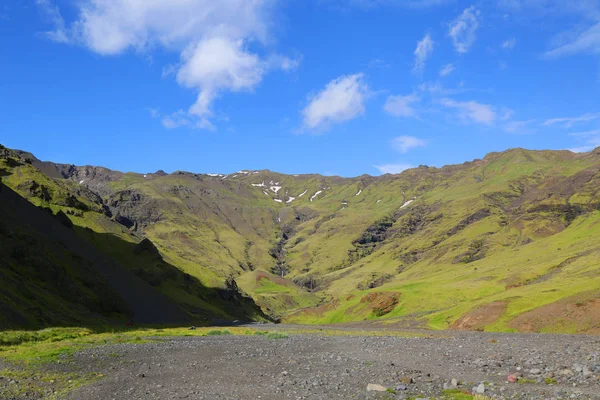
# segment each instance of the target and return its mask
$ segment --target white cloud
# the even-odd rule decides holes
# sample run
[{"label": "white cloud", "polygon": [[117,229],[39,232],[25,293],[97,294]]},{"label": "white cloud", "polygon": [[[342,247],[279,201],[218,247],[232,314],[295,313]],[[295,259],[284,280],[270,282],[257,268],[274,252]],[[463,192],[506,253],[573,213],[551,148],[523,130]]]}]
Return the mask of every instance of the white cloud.
[{"label": "white cloud", "polygon": [[493,124],[498,119],[498,114],[491,105],[484,104],[474,101],[461,102],[448,98],[444,98],[440,100],[440,104],[445,107],[458,110],[459,118],[465,121],[469,121],[489,125]]},{"label": "white cloud", "polygon": [[471,6],[463,11],[454,21],[450,23],[449,30],[449,35],[451,38],[456,51],[460,53],[467,53],[475,41],[476,39],[476,32],[479,26],[480,11],[475,6]]},{"label": "white cloud", "polygon": [[433,53],[434,43],[429,34],[426,34],[417,44],[417,46],[414,52],[415,57],[415,61],[413,71],[416,72],[422,72],[425,66],[427,60],[431,55]]},{"label": "white cloud", "polygon": [[410,136],[399,136],[392,140],[391,144],[394,149],[400,153],[404,154],[414,148],[423,147],[427,146],[427,141],[416,137]]},{"label": "white cloud", "polygon": [[311,130],[328,127],[333,124],[340,123],[353,119],[365,113],[365,103],[368,93],[368,87],[363,80],[363,74],[359,73],[352,75],[342,76],[328,83],[324,89],[311,98],[309,103],[302,112],[304,123],[304,127]]},{"label": "white cloud", "polygon": [[182,65],[177,74],[177,80],[182,86],[197,89],[199,93],[197,102],[189,108],[190,114],[203,118],[211,116],[210,105],[221,89],[233,91],[250,90],[260,83],[265,72],[265,67],[258,56],[249,52],[245,48],[242,40],[234,41],[223,38],[211,38],[203,40],[197,44],[186,49],[182,54]]},{"label": "white cloud", "polygon": [[577,117],[573,117],[555,118],[545,120],[542,124],[544,126],[560,125],[564,128],[570,128],[576,124],[581,123],[588,122],[600,119],[600,113],[588,113]]},{"label": "white cloud", "polygon": [[382,165],[374,165],[374,168],[378,169],[381,174],[398,174],[408,169],[414,168],[414,166],[410,164],[386,164]]},{"label": "white cloud", "polygon": [[384,110],[388,113],[394,116],[401,117],[412,117],[417,115],[414,109],[411,104],[419,101],[421,99],[417,96],[413,95],[400,96],[402,95],[398,95],[396,96],[390,96],[388,97],[384,106]]},{"label": "white cloud", "polygon": [[[38,5],[46,14],[53,15],[54,31],[46,33],[53,40],[79,44],[100,55],[115,55],[131,50],[148,54],[159,47],[180,53],[180,64],[164,67],[163,76],[175,75],[179,84],[198,91],[198,99],[187,112],[187,120],[200,119],[193,122],[193,126],[212,127],[208,119],[212,114],[211,104],[224,91],[250,91],[257,86],[268,71],[275,69],[287,71],[297,67],[299,60],[277,55],[262,56],[248,48],[248,43],[265,44],[270,41],[268,29],[275,0],[144,0],[80,0],[75,3],[78,10],[77,18],[66,26],[56,7],[47,0],[36,0]],[[189,126],[179,118],[166,117],[164,125],[171,127]]]},{"label": "white cloud", "polygon": [[447,64],[443,67],[442,67],[439,73],[440,76],[443,77],[450,75],[455,69],[455,66],[452,64]]},{"label": "white cloud", "polygon": [[505,40],[502,44],[502,48],[506,50],[510,50],[514,48],[516,44],[516,39],[514,38],[510,38],[512,39]]},{"label": "white cloud", "polygon": [[575,35],[563,44],[557,46],[551,50],[545,53],[545,56],[549,58],[556,58],[564,56],[582,53],[593,54],[600,54],[600,21],[588,29]]}]

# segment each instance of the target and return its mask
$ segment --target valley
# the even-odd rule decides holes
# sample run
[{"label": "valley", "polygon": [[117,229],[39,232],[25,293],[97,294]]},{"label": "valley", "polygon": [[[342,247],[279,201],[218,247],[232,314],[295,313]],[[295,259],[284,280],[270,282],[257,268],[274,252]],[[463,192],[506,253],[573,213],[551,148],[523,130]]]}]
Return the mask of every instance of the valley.
[{"label": "valley", "polygon": [[[182,172],[124,173],[93,166],[73,166],[40,161],[30,153],[2,148],[0,152],[4,210],[8,213],[2,221],[4,252],[4,279],[27,280],[27,286],[1,290],[0,308],[9,310],[0,321],[4,329],[64,324],[85,325],[86,311],[57,313],[85,292],[92,299],[86,307],[107,324],[139,317],[142,323],[162,323],[158,313],[144,313],[141,304],[132,312],[133,295],[127,298],[127,282],[134,280],[147,291],[143,298],[160,298],[173,322],[204,324],[236,320],[280,321],[307,324],[378,320],[398,328],[479,330],[529,332],[600,333],[600,241],[600,150],[578,154],[567,151],[535,151],[512,149],[463,164],[439,168],[422,166],[394,175],[348,178],[314,175],[286,175],[268,171],[240,171],[231,175]],[[29,285],[43,286],[49,295],[44,301],[26,290]],[[117,291],[109,297],[121,305],[100,305],[104,291]],[[23,254],[24,243],[38,243],[36,254]],[[68,298],[56,287],[67,283],[73,295]],[[5,205],[7,194],[20,207]]]}]

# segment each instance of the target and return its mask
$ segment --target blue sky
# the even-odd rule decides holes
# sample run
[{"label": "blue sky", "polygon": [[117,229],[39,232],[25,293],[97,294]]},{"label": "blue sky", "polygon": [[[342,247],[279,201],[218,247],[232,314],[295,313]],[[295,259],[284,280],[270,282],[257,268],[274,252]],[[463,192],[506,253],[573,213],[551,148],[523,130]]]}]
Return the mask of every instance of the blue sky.
[{"label": "blue sky", "polygon": [[267,169],[288,173],[317,173],[347,176],[393,172],[422,164],[440,166],[484,157],[485,153],[513,148],[590,150],[600,145],[600,0],[509,0],[487,1],[430,0],[180,0],[10,0],[0,5],[0,96],[0,144],[29,150],[41,158],[64,163],[101,165],[118,170],[142,172],[183,170],[227,173],[243,169]]}]

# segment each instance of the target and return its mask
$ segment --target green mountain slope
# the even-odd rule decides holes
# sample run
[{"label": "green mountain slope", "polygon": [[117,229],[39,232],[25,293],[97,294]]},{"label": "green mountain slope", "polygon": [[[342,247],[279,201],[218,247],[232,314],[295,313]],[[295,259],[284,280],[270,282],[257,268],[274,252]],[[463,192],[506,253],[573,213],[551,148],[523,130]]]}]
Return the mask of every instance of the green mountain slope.
[{"label": "green mountain slope", "polygon": [[[314,175],[285,175],[267,171],[243,171],[225,176],[183,172],[142,174],[114,172],[101,167],[80,167],[42,162],[26,152],[17,153],[27,164],[12,167],[4,182],[37,205],[65,211],[73,223],[96,233],[110,233],[132,243],[147,237],[158,250],[163,261],[199,281],[203,287],[225,290],[232,285],[239,286],[270,316],[293,322],[318,323],[378,320],[403,326],[438,328],[591,332],[600,325],[600,234],[598,225],[600,198],[600,150],[582,154],[565,151],[533,151],[513,149],[464,164],[435,168],[423,166],[395,175],[363,176],[352,179]],[[183,296],[163,287],[163,294],[193,303],[194,296]],[[51,188],[52,202],[41,187]],[[164,277],[157,276],[154,283],[161,285]]]},{"label": "green mountain slope", "polygon": [[0,198],[0,276],[2,283],[0,291],[0,329],[11,327],[36,327],[54,325],[95,325],[121,323],[130,320],[140,323],[153,324],[183,323],[240,319],[264,319],[264,316],[251,299],[243,295],[232,281],[223,287],[209,288],[203,285],[195,278],[168,264],[149,240],[142,240],[112,218],[108,208],[96,194],[67,180],[50,178],[42,173],[20,153],[0,148],[0,174],[2,178]]}]

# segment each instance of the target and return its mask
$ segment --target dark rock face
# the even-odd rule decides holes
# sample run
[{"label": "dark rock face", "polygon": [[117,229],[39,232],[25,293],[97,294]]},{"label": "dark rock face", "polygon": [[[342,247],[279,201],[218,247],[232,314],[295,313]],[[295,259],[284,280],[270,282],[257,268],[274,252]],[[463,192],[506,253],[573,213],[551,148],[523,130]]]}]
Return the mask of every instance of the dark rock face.
[{"label": "dark rock face", "polygon": [[145,195],[135,190],[125,190],[113,194],[108,198],[107,203],[111,211],[115,216],[115,220],[130,229],[137,231],[143,231],[144,227],[161,220],[160,208],[156,201]]},{"label": "dark rock face", "polygon": [[154,244],[153,245],[152,241],[147,238],[145,238],[139,243],[135,246],[133,250],[134,254],[147,254],[160,258],[160,254],[158,250]]},{"label": "dark rock face", "polygon": [[55,216],[60,222],[60,223],[68,228],[73,228],[73,224],[71,220],[69,218],[63,211],[59,211]]}]

